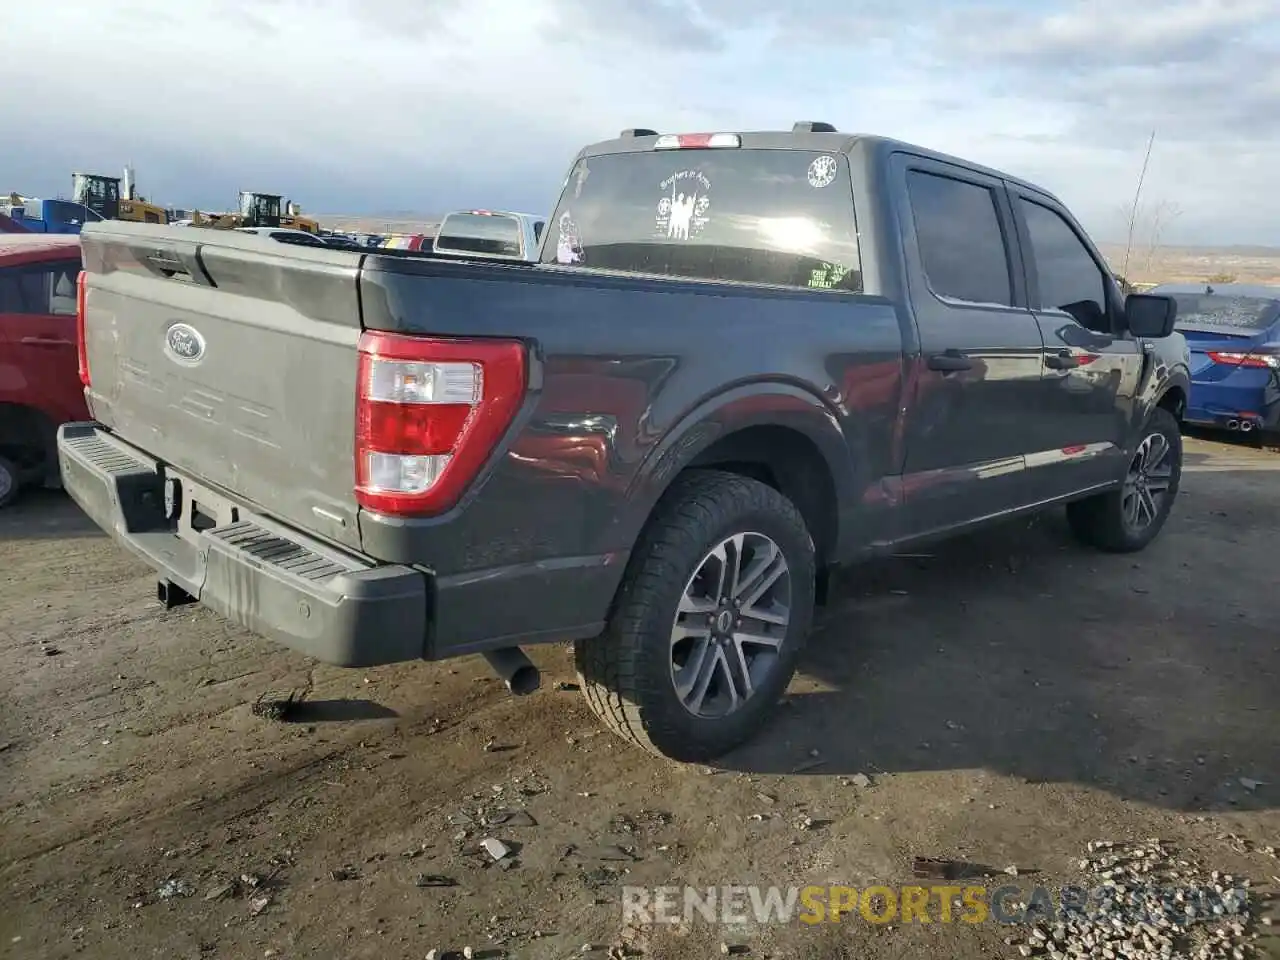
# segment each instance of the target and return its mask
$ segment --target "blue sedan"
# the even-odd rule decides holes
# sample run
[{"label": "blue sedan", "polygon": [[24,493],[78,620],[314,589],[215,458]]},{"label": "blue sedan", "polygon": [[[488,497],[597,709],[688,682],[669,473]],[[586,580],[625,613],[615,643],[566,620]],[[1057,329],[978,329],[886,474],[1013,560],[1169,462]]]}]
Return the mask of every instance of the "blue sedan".
[{"label": "blue sedan", "polygon": [[1149,292],[1171,296],[1177,301],[1176,329],[1183,333],[1191,353],[1192,388],[1185,416],[1187,423],[1249,433],[1280,434],[1280,286],[1233,284],[1162,284]]}]

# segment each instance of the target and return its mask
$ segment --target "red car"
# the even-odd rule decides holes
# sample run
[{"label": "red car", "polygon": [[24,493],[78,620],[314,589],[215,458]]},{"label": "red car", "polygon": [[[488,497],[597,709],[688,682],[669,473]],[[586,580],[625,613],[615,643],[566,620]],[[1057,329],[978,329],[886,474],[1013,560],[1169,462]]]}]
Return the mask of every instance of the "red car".
[{"label": "red car", "polygon": [[0,233],[0,508],[11,502],[25,484],[57,485],[59,472],[56,444],[56,428],[63,422],[90,419],[78,370],[77,325],[77,279],[82,266],[79,239],[76,235]]}]

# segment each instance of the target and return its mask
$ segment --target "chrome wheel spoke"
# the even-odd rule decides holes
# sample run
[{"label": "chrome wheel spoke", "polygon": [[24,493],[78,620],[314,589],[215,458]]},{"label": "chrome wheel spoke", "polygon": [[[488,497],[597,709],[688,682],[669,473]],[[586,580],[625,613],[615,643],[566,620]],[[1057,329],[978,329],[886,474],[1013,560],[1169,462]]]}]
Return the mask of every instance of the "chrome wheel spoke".
[{"label": "chrome wheel spoke", "polygon": [[1145,485],[1139,488],[1138,495],[1138,502],[1140,506],[1140,514],[1143,518],[1144,527],[1155,519],[1157,512],[1155,503],[1149,491]]},{"label": "chrome wheel spoke", "polygon": [[1172,469],[1165,467],[1160,470],[1161,471],[1149,473],[1147,480],[1147,488],[1154,493],[1163,493],[1171,487],[1172,483]]},{"label": "chrome wheel spoke", "polygon": [[732,595],[737,600],[745,607],[755,604],[766,592],[788,569],[780,550],[769,540],[766,545],[752,559],[750,565],[743,573]]},{"label": "chrome wheel spoke", "polygon": [[1149,447],[1144,467],[1148,474],[1163,467],[1172,446],[1163,435],[1155,434],[1148,438]]},{"label": "chrome wheel spoke", "polygon": [[725,657],[725,664],[726,674],[731,695],[731,702],[736,705],[740,693],[743,700],[751,696],[754,690],[748,658],[743,649],[741,642],[736,638],[729,644]]},{"label": "chrome wheel spoke", "polygon": [[770,608],[764,608],[757,606],[742,608],[741,613],[743,618],[784,627],[790,622],[789,609],[785,606],[775,602]]},{"label": "chrome wheel spoke", "polygon": [[704,618],[717,610],[717,603],[714,598],[691,596],[687,589],[678,606],[678,613],[682,615],[702,616]]},{"label": "chrome wheel spoke", "polygon": [[740,646],[744,645],[755,646],[775,650],[780,649],[783,637],[739,627],[733,634],[735,643]]},{"label": "chrome wheel spoke", "polygon": [[715,675],[721,652],[708,638],[697,642],[696,651],[675,678],[677,695],[683,704],[693,712],[697,713],[701,708],[709,687]]},{"label": "chrome wheel spoke", "polygon": [[720,544],[712,554],[720,563],[713,600],[720,600],[735,595],[741,572],[742,554],[745,539],[745,535],[737,535]]},{"label": "chrome wheel spoke", "polygon": [[1139,502],[1139,498],[1136,486],[1133,486],[1126,489],[1122,503],[1122,510],[1125,522],[1132,527],[1136,527],[1138,520],[1138,515],[1140,506]]},{"label": "chrome wheel spoke", "polygon": [[683,641],[709,639],[711,634],[711,628],[703,618],[693,622],[683,622],[679,620],[673,625],[671,633],[671,643],[673,647]]}]

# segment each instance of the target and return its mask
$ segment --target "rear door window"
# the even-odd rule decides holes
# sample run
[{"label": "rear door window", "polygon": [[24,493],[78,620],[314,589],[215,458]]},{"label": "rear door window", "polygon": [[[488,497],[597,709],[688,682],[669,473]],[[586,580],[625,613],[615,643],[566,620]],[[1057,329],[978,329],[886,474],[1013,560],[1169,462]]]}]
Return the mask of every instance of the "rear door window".
[{"label": "rear door window", "polygon": [[989,187],[960,179],[911,169],[907,175],[908,192],[922,265],[931,290],[940,298],[978,304],[1012,305],[1012,285],[1007,244],[1000,221],[994,192]]},{"label": "rear door window", "polygon": [[575,165],[548,230],[541,257],[544,262],[687,279],[754,283],[822,290],[861,291],[862,279],[849,168],[844,155],[795,150],[720,148],[623,153],[584,158]]}]

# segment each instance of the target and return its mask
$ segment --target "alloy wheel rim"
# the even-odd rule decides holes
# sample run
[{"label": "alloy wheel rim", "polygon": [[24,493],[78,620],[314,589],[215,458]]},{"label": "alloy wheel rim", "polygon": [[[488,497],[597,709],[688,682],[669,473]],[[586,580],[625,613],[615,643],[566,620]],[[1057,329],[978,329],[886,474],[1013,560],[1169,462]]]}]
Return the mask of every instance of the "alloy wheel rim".
[{"label": "alloy wheel rim", "polygon": [[1122,492],[1122,514],[1125,525],[1133,532],[1140,533],[1150,527],[1159,516],[1173,483],[1173,465],[1170,459],[1172,446],[1162,433],[1151,433],[1140,443],[1131,462]]},{"label": "alloy wheel rim", "polygon": [[777,667],[791,618],[791,571],[781,548],[767,535],[747,531],[724,539],[705,554],[682,591],[671,632],[670,674],[678,698],[686,711],[701,719],[718,719],[736,712],[759,690]]}]

